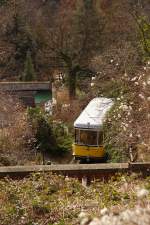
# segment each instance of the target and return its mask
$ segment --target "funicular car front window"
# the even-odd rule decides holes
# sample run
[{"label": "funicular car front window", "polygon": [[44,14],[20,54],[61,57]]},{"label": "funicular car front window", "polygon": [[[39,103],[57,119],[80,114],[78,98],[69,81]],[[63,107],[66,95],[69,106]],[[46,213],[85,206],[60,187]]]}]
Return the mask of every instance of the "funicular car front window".
[{"label": "funicular car front window", "polygon": [[84,130],[79,129],[75,129],[75,143],[85,145],[98,145],[98,146],[103,144],[103,131],[98,131],[88,130],[84,129]]},{"label": "funicular car front window", "polygon": [[89,145],[97,145],[97,131],[84,130],[80,130],[80,144]]}]

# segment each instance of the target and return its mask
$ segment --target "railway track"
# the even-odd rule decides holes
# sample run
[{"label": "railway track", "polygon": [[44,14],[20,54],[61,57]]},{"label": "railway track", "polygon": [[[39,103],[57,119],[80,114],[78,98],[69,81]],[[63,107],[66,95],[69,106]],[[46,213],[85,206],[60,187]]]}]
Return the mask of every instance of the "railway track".
[{"label": "railway track", "polygon": [[31,173],[35,173],[39,172],[42,173],[49,172],[62,175],[71,177],[75,177],[79,179],[83,179],[85,177],[89,179],[99,178],[105,179],[110,177],[111,176],[115,175],[115,173],[140,173],[144,176],[149,176],[150,174],[150,162],[146,163],[116,163],[96,164],[72,164],[44,165],[24,166],[16,166],[0,167],[0,178],[9,177],[15,179],[21,179],[31,174]]}]

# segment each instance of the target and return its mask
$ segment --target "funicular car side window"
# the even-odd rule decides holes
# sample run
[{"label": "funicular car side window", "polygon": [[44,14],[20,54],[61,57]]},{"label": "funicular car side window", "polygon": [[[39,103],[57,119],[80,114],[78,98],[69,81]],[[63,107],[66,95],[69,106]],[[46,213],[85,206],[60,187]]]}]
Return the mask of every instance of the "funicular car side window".
[{"label": "funicular car side window", "polygon": [[98,140],[98,145],[103,145],[103,137],[104,135],[102,131],[101,131],[97,134],[99,135]]},{"label": "funicular car side window", "polygon": [[75,129],[75,143],[79,143],[80,141],[80,130],[79,129]]}]

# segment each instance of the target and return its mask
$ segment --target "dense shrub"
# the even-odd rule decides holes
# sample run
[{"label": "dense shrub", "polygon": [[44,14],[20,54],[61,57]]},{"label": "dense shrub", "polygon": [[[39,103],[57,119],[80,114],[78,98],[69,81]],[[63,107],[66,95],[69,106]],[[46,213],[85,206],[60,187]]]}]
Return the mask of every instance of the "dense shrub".
[{"label": "dense shrub", "polygon": [[29,108],[28,111],[29,120],[30,120],[32,125],[33,131],[35,135],[36,139],[36,147],[42,152],[46,152],[51,154],[52,155],[60,155],[71,149],[72,138],[71,137],[65,130],[65,127],[63,123],[61,123],[53,121],[51,117],[42,110],[41,109],[37,107],[38,108]]}]

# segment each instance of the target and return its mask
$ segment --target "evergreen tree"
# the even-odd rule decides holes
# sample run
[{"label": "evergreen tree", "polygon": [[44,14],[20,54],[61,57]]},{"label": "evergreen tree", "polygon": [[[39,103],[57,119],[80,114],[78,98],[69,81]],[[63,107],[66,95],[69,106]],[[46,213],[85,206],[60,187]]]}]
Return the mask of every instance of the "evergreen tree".
[{"label": "evergreen tree", "polygon": [[27,81],[31,81],[36,79],[34,68],[34,66],[32,62],[32,59],[30,51],[28,51],[26,57],[25,65],[24,70],[23,77],[22,77],[23,79],[21,80]]},{"label": "evergreen tree", "polygon": [[17,12],[14,16],[14,25],[12,31],[11,41],[15,46],[15,58],[17,61],[18,62],[23,63],[26,58],[26,55],[27,51],[30,51],[32,55],[32,58],[35,62],[35,57],[37,49],[37,44],[35,39],[36,39],[29,24],[25,21],[27,20],[25,16],[21,15],[18,13]]}]

